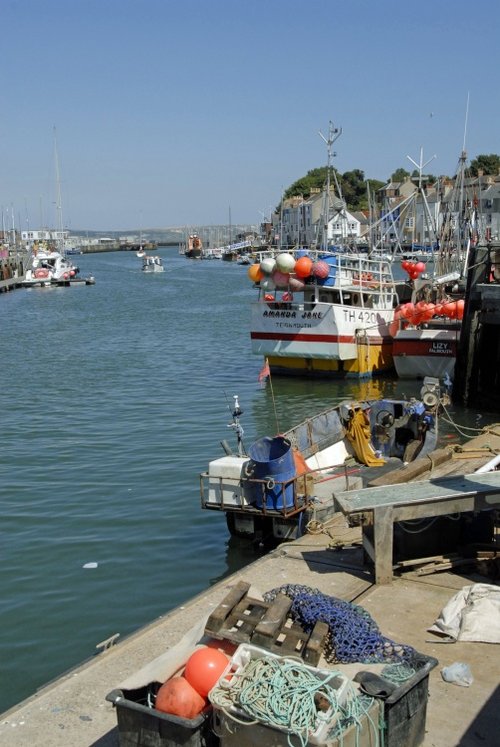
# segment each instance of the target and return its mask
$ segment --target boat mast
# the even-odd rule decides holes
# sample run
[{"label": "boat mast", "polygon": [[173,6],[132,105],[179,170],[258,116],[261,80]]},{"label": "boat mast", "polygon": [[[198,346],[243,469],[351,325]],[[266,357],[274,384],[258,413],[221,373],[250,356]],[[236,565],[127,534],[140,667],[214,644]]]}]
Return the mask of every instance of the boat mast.
[{"label": "boat mast", "polygon": [[55,125],[53,129],[54,135],[54,151],[55,165],[56,187],[56,198],[57,222],[57,232],[56,245],[61,255],[65,255],[64,227],[62,211],[62,206],[61,185],[59,163],[57,147],[56,130]]},{"label": "boat mast", "polygon": [[[342,128],[335,128],[332,121],[330,119],[329,126],[328,139],[319,130],[319,136],[323,139],[327,146],[327,164],[326,187],[323,203],[323,211],[320,224],[318,226],[318,234],[321,227],[322,234],[320,247],[323,246],[326,251],[328,248],[328,227],[330,215],[330,197],[331,175],[331,158],[337,154],[331,150],[333,143],[339,138],[342,133]],[[317,236],[316,244],[318,245],[319,241],[319,236]],[[339,193],[339,198],[342,196]],[[338,189],[338,182],[336,182]]]}]

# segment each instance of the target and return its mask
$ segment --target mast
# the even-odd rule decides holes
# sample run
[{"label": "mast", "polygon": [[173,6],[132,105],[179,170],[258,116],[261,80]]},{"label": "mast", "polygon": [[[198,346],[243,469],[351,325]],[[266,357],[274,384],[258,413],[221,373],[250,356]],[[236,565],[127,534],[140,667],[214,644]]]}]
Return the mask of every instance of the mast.
[{"label": "mast", "polygon": [[[328,139],[319,130],[319,136],[323,139],[327,146],[327,166],[326,189],[323,202],[323,210],[321,218],[321,222],[318,226],[318,234],[321,225],[322,236],[321,237],[321,244],[325,250],[328,248],[328,227],[330,215],[330,197],[331,175],[331,158],[337,154],[332,151],[332,145],[338,139],[342,133],[342,128],[335,128],[331,119],[329,123]],[[319,244],[319,234],[317,237],[316,244]],[[340,189],[336,179],[337,189]],[[341,198],[340,193],[338,198]]]},{"label": "mast", "polygon": [[64,227],[62,211],[61,181],[60,176],[59,162],[57,148],[56,129],[54,125],[53,131],[54,133],[54,151],[55,165],[56,187],[56,199],[57,221],[57,234],[56,245],[61,255],[65,255]]}]

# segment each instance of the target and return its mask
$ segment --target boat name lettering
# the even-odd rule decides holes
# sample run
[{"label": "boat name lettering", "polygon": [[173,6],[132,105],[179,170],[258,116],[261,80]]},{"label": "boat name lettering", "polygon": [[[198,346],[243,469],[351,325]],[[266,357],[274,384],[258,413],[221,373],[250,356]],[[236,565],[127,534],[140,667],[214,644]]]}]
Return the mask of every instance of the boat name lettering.
[{"label": "boat name lettering", "polygon": [[296,312],[288,310],[280,310],[276,311],[272,310],[265,310],[263,314],[264,317],[273,318],[296,318]]},{"label": "boat name lettering", "polygon": [[364,310],[359,311],[344,309],[344,321],[356,321],[374,324],[377,322],[376,313],[372,311]]},{"label": "boat name lettering", "polygon": [[322,312],[310,311],[305,311],[302,315],[302,319],[321,319],[323,318],[323,314]]},{"label": "boat name lettering", "polygon": [[448,342],[439,342],[433,341],[429,349],[429,353],[433,354],[437,354],[452,355],[452,350]]}]

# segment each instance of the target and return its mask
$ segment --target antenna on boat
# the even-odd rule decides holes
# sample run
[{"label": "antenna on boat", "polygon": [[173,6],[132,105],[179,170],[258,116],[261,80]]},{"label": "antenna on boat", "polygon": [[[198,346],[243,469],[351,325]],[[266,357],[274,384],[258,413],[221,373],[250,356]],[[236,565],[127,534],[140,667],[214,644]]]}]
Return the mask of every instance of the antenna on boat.
[{"label": "antenna on boat", "polygon": [[[238,395],[233,395],[234,403],[232,411],[232,422],[227,426],[235,431],[237,439],[238,451],[238,456],[244,456],[243,439],[244,431],[240,423],[239,418],[243,413],[239,403],[239,399]],[[231,451],[227,445],[226,442],[222,442],[222,445],[226,452],[230,455]],[[228,402],[228,408],[231,410]]]},{"label": "antenna on boat", "polygon": [[468,123],[469,101],[469,91],[467,94],[466,112],[465,116],[464,131],[463,145],[462,152],[465,157],[465,152],[466,136]]},{"label": "antenna on boat", "polygon": [[[330,208],[331,163],[332,157],[336,155],[332,148],[333,143],[342,135],[342,128],[334,127],[333,123],[330,119],[329,124],[328,138],[327,139],[320,130],[319,134],[327,146],[327,172],[326,187],[323,211],[323,224],[322,228],[323,232],[322,240],[325,244],[324,249],[328,249],[328,228]],[[339,182],[334,175],[335,182],[338,193],[340,199],[342,199]]]},{"label": "antenna on boat", "polygon": [[429,207],[425,192],[422,186],[423,170],[430,162],[436,158],[435,154],[424,163],[423,160],[423,149],[421,146],[420,153],[420,158],[419,163],[407,155],[408,160],[412,162],[418,171],[418,192],[421,196],[425,207],[424,216],[424,223],[427,219],[428,226],[433,232],[435,237],[437,237],[437,227]]}]

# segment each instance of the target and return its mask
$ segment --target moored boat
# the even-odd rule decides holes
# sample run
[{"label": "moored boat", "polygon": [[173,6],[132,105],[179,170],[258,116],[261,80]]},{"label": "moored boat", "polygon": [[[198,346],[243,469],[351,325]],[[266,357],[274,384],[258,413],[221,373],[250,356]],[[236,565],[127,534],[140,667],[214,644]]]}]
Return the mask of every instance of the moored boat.
[{"label": "moored boat", "polygon": [[52,284],[59,284],[76,278],[79,273],[79,268],[70,261],[60,252],[48,247],[34,247],[32,251],[31,262],[25,273],[25,278],[22,283],[23,287],[44,286],[49,286]]},{"label": "moored boat", "polygon": [[259,439],[246,450],[243,445],[240,417],[242,412],[236,395],[231,426],[237,435],[237,453],[233,453],[227,443],[222,442],[226,455],[210,462],[208,470],[201,475],[201,508],[225,512],[229,532],[238,536],[286,538],[296,538],[313,516],[317,518],[332,505],[332,493],[366,485],[374,476],[387,473],[433,450],[436,445],[436,415],[441,399],[439,382],[429,379],[421,391],[422,401],[388,399],[361,401],[347,400],[313,416],[278,436]]},{"label": "moored boat", "polygon": [[251,336],[253,353],[267,357],[272,373],[313,376],[365,377],[391,370],[393,365],[390,326],[398,300],[396,283],[393,277],[390,263],[381,258],[369,258],[363,254],[311,250],[296,253],[280,252],[276,257],[251,266],[248,271],[259,290],[259,298],[251,304]]}]

